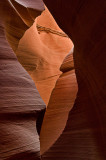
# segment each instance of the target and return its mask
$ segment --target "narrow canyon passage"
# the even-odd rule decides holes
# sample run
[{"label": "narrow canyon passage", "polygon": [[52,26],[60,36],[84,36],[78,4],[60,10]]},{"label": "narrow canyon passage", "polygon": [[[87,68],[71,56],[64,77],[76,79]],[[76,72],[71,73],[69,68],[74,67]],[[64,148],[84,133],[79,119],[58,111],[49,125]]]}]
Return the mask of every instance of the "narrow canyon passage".
[{"label": "narrow canyon passage", "polygon": [[[27,3],[21,3],[21,1],[10,1],[6,0],[0,3],[1,10],[0,15],[0,24],[1,28],[0,30],[1,42],[0,49],[1,47],[0,58],[1,61],[0,66],[0,73],[1,77],[0,82],[1,89],[0,94],[0,106],[1,110],[0,117],[0,158],[3,160],[11,160],[32,159],[36,160],[40,159],[40,150],[43,154],[43,149],[46,144],[44,140],[43,142],[42,135],[44,139],[47,135],[50,141],[51,136],[48,131],[45,127],[45,122],[43,123],[43,127],[41,137],[39,143],[39,137],[38,133],[40,132],[41,126],[42,121],[45,110],[45,108],[49,101],[50,97],[52,91],[55,86],[57,80],[61,74],[60,67],[64,59],[69,52],[72,48],[73,44],[69,38],[66,35],[58,26],[46,7],[45,8],[45,12],[42,4],[41,7],[41,11],[43,11],[42,15],[35,19],[35,17],[41,14],[39,10],[39,6],[35,8],[35,14],[33,14],[33,9],[29,8],[29,12],[25,8],[34,4]],[[64,119],[62,124],[59,120],[57,125],[52,128],[51,134],[56,127],[60,128],[59,134],[55,133],[55,138],[53,138],[52,143],[50,142],[49,147],[56,141],[62,132],[65,126],[66,120],[67,122],[68,113],[72,106],[68,105],[63,118],[62,114],[56,116]],[[37,25],[43,26],[44,27],[49,28],[54,32],[55,30],[57,34],[39,31]],[[54,106],[49,105],[47,112],[49,111],[51,107],[54,108]],[[48,121],[48,116],[45,115],[45,120]],[[47,143],[47,148],[44,149],[46,150],[49,148]],[[36,90],[35,84],[38,88]],[[45,128],[47,132],[43,131]],[[35,1],[35,7],[37,4]],[[7,9],[6,13],[4,9]],[[62,34],[62,36],[58,35],[59,34]],[[54,119],[55,114],[52,118]],[[33,80],[32,82],[31,77]],[[52,126],[52,120],[51,123]]]},{"label": "narrow canyon passage", "polygon": [[93,0],[95,1],[53,0],[4,0],[0,2],[0,160],[82,160],[105,160],[105,146],[106,121],[105,96],[105,63],[105,50],[104,46],[105,38],[104,15],[105,5],[104,0],[99,1]]},{"label": "narrow canyon passage", "polygon": [[[32,27],[28,30],[26,32],[20,41],[17,49],[15,53],[16,53],[17,56],[19,61],[27,71],[35,83],[36,86],[39,92],[39,93],[47,106],[46,112],[43,123],[40,138],[41,149],[40,150],[41,154],[43,154],[47,149],[51,147],[61,134],[65,127],[65,125],[67,121],[69,111],[72,109],[76,97],[77,91],[77,85],[75,73],[74,69],[73,56],[73,44],[71,40],[67,37],[60,36],[57,34],[53,34],[44,30],[39,33],[39,31],[36,26],[39,25],[45,27],[46,29],[48,28],[53,31],[55,30],[59,33],[63,33],[63,32],[58,26],[50,13],[46,7],[45,11],[43,11],[42,15],[35,19],[35,22]],[[66,58],[66,61],[70,61],[68,62],[63,62],[64,59],[69,52],[70,52],[70,59]],[[63,72],[66,70],[71,71],[66,74],[67,75],[64,74],[60,76],[63,70]],[[63,63],[63,67],[61,67],[62,62]],[[61,80],[58,80],[59,76]],[[60,89],[58,89],[58,86],[60,86]],[[60,71],[60,67],[62,68]]]}]

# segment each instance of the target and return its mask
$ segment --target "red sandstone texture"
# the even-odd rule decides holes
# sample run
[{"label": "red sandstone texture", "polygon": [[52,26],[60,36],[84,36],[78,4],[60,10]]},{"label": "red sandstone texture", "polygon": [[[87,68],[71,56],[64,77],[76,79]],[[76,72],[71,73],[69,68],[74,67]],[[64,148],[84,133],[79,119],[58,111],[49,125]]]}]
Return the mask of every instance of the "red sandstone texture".
[{"label": "red sandstone texture", "polygon": [[[4,0],[0,2],[0,160],[27,160],[32,159],[36,160],[40,159],[40,146],[38,132],[40,128],[41,118],[45,108],[45,105],[38,92],[32,80],[29,75],[24,69],[18,61],[13,51],[16,50],[18,43],[20,39],[23,35],[27,28],[28,30],[27,19],[31,26],[33,19],[41,13],[44,9],[43,3],[39,5],[39,1],[30,0],[30,4],[28,1],[20,1],[18,0],[14,1]],[[7,38],[11,42],[13,50],[11,48],[8,43]],[[37,124],[37,129],[35,128]]]},{"label": "red sandstone texture", "polygon": [[35,20],[34,24],[26,32],[20,41],[17,49],[15,52],[17,56],[19,61],[27,71],[30,75],[34,82],[42,98],[46,105],[48,105],[49,99],[52,91],[55,86],[56,81],[59,77],[61,73],[59,69],[65,57],[69,52],[73,46],[72,42],[68,37],[64,37],[54,34],[44,31],[38,32],[36,25],[38,25],[54,30],[59,32],[63,32],[58,26],[55,21],[54,19],[46,7],[45,6],[45,11],[38,17]]},{"label": "red sandstone texture", "polygon": [[[61,70],[63,73],[59,78],[56,83],[55,87],[51,95],[49,103],[47,107],[43,122],[40,137],[41,151],[41,155],[49,149],[56,141],[62,133],[65,127],[68,117],[69,112],[72,108],[73,107],[77,92],[77,84],[75,72],[74,68],[72,50],[68,55],[63,62],[63,63],[61,66]],[[67,67],[67,71],[66,69]]]},{"label": "red sandstone texture", "polygon": [[61,0],[44,0],[45,3],[61,28],[69,35],[72,40],[74,44],[74,53],[73,53],[75,65],[75,69],[78,85],[78,91],[74,106],[73,107],[69,114],[67,123],[65,128],[58,140],[55,143],[43,156],[43,160],[59,160],[57,159],[66,160],[77,160],[81,159],[92,160],[103,160],[106,158],[105,153],[106,155],[105,147],[106,149],[106,137],[105,139],[106,131],[106,122],[105,93],[105,82],[106,82],[105,64],[106,64],[104,43],[105,35],[105,27],[104,23],[105,15],[104,17],[105,4],[105,0],[97,1],[98,0],[90,1],[83,1],[65,0],[67,1]]},{"label": "red sandstone texture", "polygon": [[[103,0],[99,1],[95,0],[94,1],[56,0],[43,0],[56,20],[56,23],[47,9],[44,12],[44,5],[42,0],[4,0],[0,2],[0,160],[65,160],[105,160],[106,156],[105,155],[106,141],[105,137],[106,125],[105,92],[105,63],[104,43],[105,35],[104,19],[105,1]],[[54,35],[43,32],[39,35],[35,25],[38,23],[47,27],[53,27],[53,29],[60,31],[59,25],[63,30],[72,40],[74,44],[74,51],[68,52],[73,46],[71,41],[67,38],[55,37],[58,35]],[[48,77],[52,77],[53,76],[56,78],[49,81]],[[48,105],[45,114],[44,113],[46,107],[43,101]],[[35,20],[35,18],[41,14],[42,11],[44,13]],[[47,96],[45,91],[48,85]],[[35,57],[38,61],[33,61]],[[36,66],[38,66],[38,70],[36,72]],[[42,124],[43,115],[45,116]],[[40,135],[40,143],[39,141],[39,137],[38,132]],[[29,45],[31,41],[33,45]],[[58,73],[58,77],[54,75]],[[36,90],[35,84],[38,86]],[[52,24],[48,22],[51,20]],[[32,36],[29,35],[33,32]],[[15,55],[17,55],[18,61]]]}]

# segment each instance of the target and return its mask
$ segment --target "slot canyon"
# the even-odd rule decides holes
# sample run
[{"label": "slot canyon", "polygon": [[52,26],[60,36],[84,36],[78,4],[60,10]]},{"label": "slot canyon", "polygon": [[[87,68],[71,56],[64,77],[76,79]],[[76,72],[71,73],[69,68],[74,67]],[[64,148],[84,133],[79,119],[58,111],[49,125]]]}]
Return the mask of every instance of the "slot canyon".
[{"label": "slot canyon", "polygon": [[105,100],[106,90],[105,86],[106,79],[105,66],[106,62],[105,49],[105,13],[106,5],[105,0],[98,1],[96,0],[44,0],[1,0],[0,3],[0,160],[105,160],[106,158],[106,104]]}]

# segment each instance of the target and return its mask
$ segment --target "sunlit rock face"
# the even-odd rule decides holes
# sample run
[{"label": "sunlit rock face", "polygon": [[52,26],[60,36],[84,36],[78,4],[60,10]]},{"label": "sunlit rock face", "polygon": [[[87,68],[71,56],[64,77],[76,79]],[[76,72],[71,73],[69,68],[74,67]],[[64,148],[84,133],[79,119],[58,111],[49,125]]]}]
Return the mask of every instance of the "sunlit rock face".
[{"label": "sunlit rock face", "polygon": [[61,0],[43,0],[55,18],[60,27],[69,35],[72,40],[74,44],[74,54],[75,70],[78,83],[78,93],[75,102],[74,106],[69,114],[67,123],[65,128],[61,135],[54,144],[43,155],[43,160],[59,160],[57,159],[66,160],[76,160],[80,159],[95,160],[104,160],[106,156],[105,157],[106,137],[105,139],[106,131],[106,124],[105,91],[104,87],[105,87],[106,78],[105,80],[106,75],[105,70],[105,66],[106,62],[104,49],[105,30],[105,26],[104,22],[105,16],[104,17],[105,4],[105,0],[97,1],[83,1],[65,0],[67,1]]},{"label": "sunlit rock face", "polygon": [[41,151],[41,155],[45,153],[56,141],[59,138],[63,131],[65,127],[68,117],[69,112],[72,108],[74,104],[77,92],[77,84],[74,67],[72,49],[71,51],[68,55],[64,60],[61,66],[61,71],[63,72],[62,74],[57,81],[50,98],[50,100],[45,114],[42,126],[40,137]]},{"label": "sunlit rock face", "polygon": [[17,49],[15,53],[16,53],[17,56],[19,61],[27,71],[30,75],[32,79],[33,79],[38,90],[42,98],[46,104],[47,105],[53,88],[54,88],[56,81],[62,72],[59,69],[65,56],[68,54],[71,49],[73,45],[71,40],[67,37],[63,37],[52,33],[43,31],[39,32],[38,31],[36,25],[39,25],[56,31],[63,32],[58,26],[55,21],[54,19],[46,7],[45,6],[45,10],[37,19],[36,17],[35,22],[32,27],[28,30],[26,32],[20,41]]},{"label": "sunlit rock face", "polygon": [[[28,1],[10,0],[4,0],[0,2],[0,160],[40,160],[40,146],[38,132],[40,128],[41,118],[45,108],[45,105],[38,92],[33,81],[32,80],[29,75],[18,61],[13,51],[14,50],[16,50],[18,43],[20,39],[23,35],[28,26],[25,22],[29,22],[29,25],[31,25],[33,20],[44,10],[43,3],[39,9],[38,1],[31,0],[30,3]],[[7,37],[13,49],[8,45]],[[31,15],[31,19],[27,17]],[[37,123],[37,130],[36,128],[36,121]]]}]

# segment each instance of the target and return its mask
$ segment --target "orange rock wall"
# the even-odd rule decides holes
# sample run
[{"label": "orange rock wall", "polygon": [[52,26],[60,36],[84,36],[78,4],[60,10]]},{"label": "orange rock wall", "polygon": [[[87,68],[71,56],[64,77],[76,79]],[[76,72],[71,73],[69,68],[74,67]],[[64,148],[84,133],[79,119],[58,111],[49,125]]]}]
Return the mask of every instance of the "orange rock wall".
[{"label": "orange rock wall", "polygon": [[41,131],[40,138],[41,150],[41,154],[44,154],[56,141],[59,138],[63,131],[65,127],[68,117],[69,112],[73,107],[75,100],[77,92],[77,84],[75,72],[74,68],[73,57],[72,50],[65,59],[62,64],[61,67],[62,74],[57,81],[52,93],[50,99],[44,118]]},{"label": "orange rock wall", "polygon": [[41,15],[35,21],[35,22],[32,27],[28,30],[26,32],[20,41],[17,49],[15,53],[16,53],[17,56],[19,61],[24,67],[27,70],[31,77],[34,81],[37,88],[42,98],[46,104],[47,106],[52,91],[59,76],[60,76],[61,72],[59,69],[62,62],[65,57],[69,52],[71,49],[73,45],[72,41],[69,38],[60,36],[55,34],[44,32],[46,31],[41,31],[39,35],[36,25],[38,24],[44,27],[45,27],[58,31],[63,32],[58,26],[50,13],[47,8],[46,8]]},{"label": "orange rock wall", "polygon": [[[42,0],[4,0],[0,2],[0,159],[3,160],[55,160],[77,160],[81,159],[94,160],[105,160],[106,154],[105,150],[106,146],[106,140],[105,136],[106,132],[105,85],[106,80],[105,65],[105,49],[104,45],[105,39],[105,25],[104,20],[105,0],[98,1],[96,0],[93,1],[55,0],[43,0],[57,21],[55,22],[51,15],[46,8],[42,15],[35,20],[35,19],[44,9],[44,5]],[[72,42],[67,37],[61,37],[43,31],[39,34],[36,28],[36,23],[62,32],[56,23],[57,22],[72,40],[74,44],[74,52],[65,57],[73,46]],[[46,107],[43,101],[43,99],[48,106],[44,118],[43,125],[42,123],[43,115]],[[40,96],[35,86],[34,81],[40,93]],[[59,67],[63,73],[60,75]],[[16,53],[18,60],[14,54]],[[39,139],[39,132],[40,134],[40,142]],[[30,26],[31,28],[27,30]]]}]

